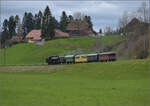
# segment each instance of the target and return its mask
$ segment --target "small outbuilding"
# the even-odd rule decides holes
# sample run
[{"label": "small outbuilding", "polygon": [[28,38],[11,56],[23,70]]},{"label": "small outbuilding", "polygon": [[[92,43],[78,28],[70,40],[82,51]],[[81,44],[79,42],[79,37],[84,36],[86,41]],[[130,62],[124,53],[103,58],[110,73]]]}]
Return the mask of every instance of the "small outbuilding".
[{"label": "small outbuilding", "polygon": [[11,39],[11,43],[14,44],[20,43],[23,42],[23,37],[21,36],[15,35],[17,36],[13,36]]}]

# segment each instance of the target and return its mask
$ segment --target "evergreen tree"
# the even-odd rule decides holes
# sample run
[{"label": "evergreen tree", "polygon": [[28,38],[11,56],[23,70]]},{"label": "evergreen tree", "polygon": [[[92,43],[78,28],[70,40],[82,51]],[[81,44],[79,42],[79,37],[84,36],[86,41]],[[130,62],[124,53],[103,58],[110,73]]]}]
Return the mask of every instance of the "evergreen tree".
[{"label": "evergreen tree", "polygon": [[22,22],[22,31],[23,37],[25,37],[27,33],[27,13],[25,11],[24,16]]},{"label": "evergreen tree", "polygon": [[41,27],[42,19],[43,15],[41,11],[39,11],[38,16],[38,28],[41,29]]},{"label": "evergreen tree", "polygon": [[99,33],[102,34],[102,29],[101,30],[100,28]]},{"label": "evergreen tree", "polygon": [[64,10],[62,13],[62,15],[60,21],[60,29],[65,32],[66,31],[66,27],[67,27],[69,21],[67,16]]},{"label": "evergreen tree", "polygon": [[54,31],[56,27],[56,23],[57,25],[56,20],[54,17],[51,17],[50,20],[49,30],[50,34],[50,39],[53,39],[55,35],[55,31]]},{"label": "evergreen tree", "polygon": [[90,28],[94,27],[93,26],[91,19],[91,17],[89,16],[85,16],[84,20],[85,18],[85,21],[89,22],[88,23]]},{"label": "evergreen tree", "polygon": [[55,28],[60,29],[60,25],[59,22],[54,18],[56,17],[53,17],[54,25],[55,23]]},{"label": "evergreen tree", "polygon": [[47,40],[52,39],[53,39],[55,32],[54,34],[55,25],[54,18],[53,18],[51,13],[49,7],[47,6],[44,12],[44,13],[42,21],[42,33],[41,37]]},{"label": "evergreen tree", "polygon": [[14,16],[10,16],[8,24],[9,36],[10,34],[9,39],[13,38],[11,37],[15,35],[16,35],[16,22]]},{"label": "evergreen tree", "polygon": [[34,28],[37,29],[41,29],[41,25],[42,21],[41,23],[42,19],[42,12],[40,10],[38,14],[35,14],[34,19]]},{"label": "evergreen tree", "polygon": [[34,22],[34,29],[38,29],[38,16],[39,15],[35,14],[34,18],[33,22],[34,20],[33,24]]},{"label": "evergreen tree", "polygon": [[33,13],[27,13],[25,12],[22,23],[22,28],[23,36],[25,37],[30,31],[34,29],[34,18],[32,14]]},{"label": "evergreen tree", "polygon": [[33,28],[34,30],[34,18],[32,14],[33,13],[28,13],[27,16],[26,21],[27,25],[26,23],[27,33],[29,33]]},{"label": "evergreen tree", "polygon": [[10,38],[9,33],[8,27],[8,23],[9,23],[7,19],[5,19],[3,23],[2,31],[3,29],[1,37],[1,43],[3,44],[6,40]]},{"label": "evergreen tree", "polygon": [[68,19],[69,17],[68,22],[70,23],[71,20],[73,20],[73,16],[71,15],[69,15]]}]

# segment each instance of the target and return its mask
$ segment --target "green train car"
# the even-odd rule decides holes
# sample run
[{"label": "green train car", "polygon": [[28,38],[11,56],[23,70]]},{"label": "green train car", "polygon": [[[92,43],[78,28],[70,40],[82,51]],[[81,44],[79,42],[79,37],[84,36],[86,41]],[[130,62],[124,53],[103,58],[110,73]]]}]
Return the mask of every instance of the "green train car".
[{"label": "green train car", "polygon": [[88,62],[96,62],[98,59],[98,54],[94,53],[96,54],[87,54],[88,60]]},{"label": "green train car", "polygon": [[61,64],[65,63],[65,56],[59,56],[60,60],[60,62]]},{"label": "green train car", "polygon": [[74,60],[74,55],[68,55],[64,57],[65,59],[65,63],[67,64],[71,63],[75,63]]}]

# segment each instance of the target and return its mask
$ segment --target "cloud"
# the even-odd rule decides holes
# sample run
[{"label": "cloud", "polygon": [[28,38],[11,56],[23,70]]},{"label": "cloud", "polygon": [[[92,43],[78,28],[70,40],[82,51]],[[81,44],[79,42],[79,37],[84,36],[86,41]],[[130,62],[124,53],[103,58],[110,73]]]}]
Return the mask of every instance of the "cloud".
[{"label": "cloud", "polygon": [[133,2],[127,1],[122,2],[116,1],[76,1],[1,1],[1,14],[2,22],[6,17],[7,19],[12,15],[18,15],[22,18],[24,14],[24,12],[31,12],[34,14],[38,12],[39,10],[44,11],[44,10],[47,4],[50,8],[53,15],[59,20],[61,15],[62,11],[66,11],[66,12],[68,15],[78,11],[83,13],[92,17],[93,25],[94,23],[94,28],[97,30],[102,27],[109,26],[111,25],[117,27],[117,23],[118,18],[122,15],[125,10],[128,11],[135,11],[139,6],[141,2],[137,1],[131,1]]}]

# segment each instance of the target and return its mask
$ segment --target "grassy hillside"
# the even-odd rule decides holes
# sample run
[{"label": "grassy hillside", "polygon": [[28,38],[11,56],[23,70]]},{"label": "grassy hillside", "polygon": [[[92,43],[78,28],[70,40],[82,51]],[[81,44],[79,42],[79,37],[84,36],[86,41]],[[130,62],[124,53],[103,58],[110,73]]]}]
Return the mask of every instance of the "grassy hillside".
[{"label": "grassy hillside", "polygon": [[16,66],[0,67],[0,74],[1,82],[0,93],[1,91],[0,100],[0,105],[3,106],[9,105],[14,106],[22,106],[26,105],[31,106],[43,105],[58,106],[100,106],[149,106],[150,102],[149,97],[150,99],[150,84],[149,86],[150,78],[150,67],[149,60],[130,60],[126,61],[108,62],[100,63],[101,62],[94,63],[88,63],[68,65],[39,66]]},{"label": "grassy hillside", "polygon": [[[93,51],[93,50],[95,43],[99,38],[85,37],[81,37],[83,38],[78,38],[62,39],[58,39],[46,42],[44,45],[45,46],[39,46],[35,44],[31,44],[27,43],[23,44],[18,44],[11,47],[6,50],[6,64],[41,64],[42,62],[42,56],[44,52],[44,61],[46,57],[52,55],[61,55],[70,54],[87,53],[91,53],[96,51]],[[114,36],[106,36],[102,37],[102,43],[105,44],[111,45],[121,41],[123,39],[121,36],[117,36],[118,35]],[[2,60],[1,63],[4,64],[4,50],[2,50],[1,53]]]}]

